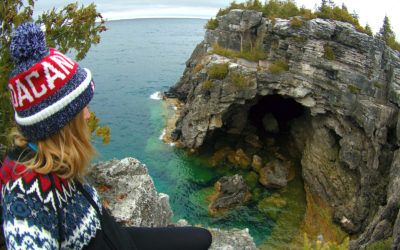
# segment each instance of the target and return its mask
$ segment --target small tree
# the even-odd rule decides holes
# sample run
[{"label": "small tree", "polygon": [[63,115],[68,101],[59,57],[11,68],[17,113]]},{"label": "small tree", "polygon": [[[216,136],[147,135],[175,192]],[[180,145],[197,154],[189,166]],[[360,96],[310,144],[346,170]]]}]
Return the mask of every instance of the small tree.
[{"label": "small tree", "polygon": [[382,38],[387,44],[389,46],[394,49],[398,51],[400,51],[400,43],[396,41],[396,37],[391,27],[389,19],[386,15],[384,19],[383,25],[380,30],[377,36]]},{"label": "small tree", "polygon": [[367,23],[365,27],[366,33],[371,36],[373,36],[373,33],[371,28],[369,24]]},{"label": "small tree", "polygon": [[379,32],[378,35],[380,37],[386,41],[387,41],[391,38],[396,36],[395,35],[391,27],[390,22],[388,16],[385,16],[383,23],[383,26],[381,27]]},{"label": "small tree", "polygon": [[[44,13],[35,21],[44,25],[46,41],[48,46],[57,48],[61,53],[66,53],[72,50],[76,53],[76,60],[80,60],[85,57],[92,44],[96,44],[100,42],[100,33],[106,30],[101,14],[97,12],[94,4],[84,7],[85,6],[78,7],[77,3],[69,4],[59,11],[53,10]],[[4,135],[8,129],[14,125],[13,118],[13,110],[9,98],[9,91],[7,87],[10,74],[15,65],[11,58],[9,48],[12,32],[21,24],[28,21],[33,21],[33,9],[36,0],[1,0],[0,9],[0,108],[0,134]],[[4,136],[0,137],[0,144],[7,144]]]}]

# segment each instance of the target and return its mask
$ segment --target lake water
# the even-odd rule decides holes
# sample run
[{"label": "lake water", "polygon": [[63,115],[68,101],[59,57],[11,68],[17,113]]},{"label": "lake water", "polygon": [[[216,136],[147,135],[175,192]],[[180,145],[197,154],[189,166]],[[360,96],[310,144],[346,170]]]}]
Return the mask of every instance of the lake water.
[{"label": "lake water", "polygon": [[[103,161],[115,158],[134,157],[146,164],[153,179],[157,190],[170,195],[170,203],[174,213],[174,221],[183,218],[193,225],[200,225],[218,228],[248,228],[258,245],[267,240],[270,245],[283,246],[291,241],[296,233],[304,211],[304,191],[300,180],[293,181],[282,195],[289,203],[280,216],[281,220],[274,220],[259,211],[256,203],[250,202],[247,206],[239,207],[224,215],[213,217],[208,215],[206,198],[212,191],[213,184],[223,175],[206,165],[202,155],[194,157],[187,154],[185,150],[175,148],[163,143],[159,139],[169,113],[162,101],[151,97],[156,92],[165,91],[179,80],[185,68],[185,63],[198,43],[204,38],[206,20],[194,19],[137,19],[133,20],[110,21],[106,23],[108,31],[102,34],[100,44],[91,48],[89,54],[79,65],[91,69],[96,86],[94,99],[91,103],[91,109],[100,118],[101,124],[107,124],[111,129],[111,139],[109,145],[102,145],[99,139],[95,139],[95,145],[101,156],[99,160]],[[264,195],[270,195],[271,191],[264,189]],[[276,236],[267,238],[270,234]]]}]

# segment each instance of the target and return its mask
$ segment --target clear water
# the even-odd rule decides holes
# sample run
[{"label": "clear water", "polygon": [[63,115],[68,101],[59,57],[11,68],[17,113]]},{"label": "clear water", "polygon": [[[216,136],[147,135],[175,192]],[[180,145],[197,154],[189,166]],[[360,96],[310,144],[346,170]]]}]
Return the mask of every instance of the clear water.
[{"label": "clear water", "polygon": [[[101,43],[91,49],[88,55],[79,65],[91,69],[96,85],[95,96],[91,104],[92,109],[100,119],[102,124],[107,124],[111,129],[111,139],[109,145],[102,145],[99,139],[94,141],[100,156],[99,160],[103,161],[115,158],[134,157],[146,164],[153,179],[158,192],[167,193],[170,197],[170,203],[174,213],[174,220],[185,219],[191,224],[222,228],[248,228],[259,246],[265,241],[272,246],[282,245],[283,241],[290,242],[298,229],[304,209],[304,192],[299,180],[290,185],[282,195],[288,201],[288,205],[280,217],[288,219],[275,221],[258,211],[255,201],[251,202],[226,214],[210,218],[207,209],[208,204],[206,199],[211,193],[214,184],[223,174],[209,167],[204,160],[207,154],[192,156],[184,150],[175,148],[163,143],[159,139],[169,113],[162,101],[151,99],[151,95],[158,91],[165,91],[179,80],[185,68],[186,61],[197,44],[203,40],[205,31],[203,27],[207,20],[191,19],[137,19],[133,20],[112,21],[105,24],[109,30],[101,35]],[[264,195],[270,195],[271,191],[264,189]],[[279,236],[269,237],[270,233]]]}]

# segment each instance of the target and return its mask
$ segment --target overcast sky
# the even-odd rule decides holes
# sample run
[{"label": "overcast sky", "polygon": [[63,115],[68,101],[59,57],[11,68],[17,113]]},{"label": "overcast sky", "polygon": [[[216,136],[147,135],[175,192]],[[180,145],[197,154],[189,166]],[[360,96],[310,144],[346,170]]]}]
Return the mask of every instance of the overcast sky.
[{"label": "overcast sky", "polygon": [[[104,18],[111,20],[114,19],[135,18],[150,17],[194,17],[207,18],[214,17],[219,9],[229,6],[231,0],[78,0],[78,3],[86,5],[94,1],[97,6],[98,11],[102,13]],[[360,23],[363,27],[367,23],[371,26],[374,33],[378,32],[383,23],[386,14],[389,18],[393,29],[396,35],[398,41],[400,37],[400,0],[334,0],[335,4],[339,6],[344,2],[350,12],[356,11],[359,16]],[[54,8],[59,9],[68,4],[76,1],[60,0],[37,0],[35,8],[35,14]],[[316,6],[320,4],[321,0],[295,0],[298,7],[303,5],[308,8],[314,10]],[[236,2],[244,2],[244,0],[237,0]]]}]

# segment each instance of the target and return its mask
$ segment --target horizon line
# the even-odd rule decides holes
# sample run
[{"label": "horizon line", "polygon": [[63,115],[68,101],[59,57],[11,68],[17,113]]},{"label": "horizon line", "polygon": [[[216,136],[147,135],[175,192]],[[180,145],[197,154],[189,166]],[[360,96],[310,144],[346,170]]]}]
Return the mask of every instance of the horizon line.
[{"label": "horizon line", "polygon": [[141,19],[198,19],[207,20],[211,18],[212,17],[207,17],[189,16],[144,16],[140,17],[130,17],[112,18],[104,18],[105,21],[117,21],[124,20]]}]

